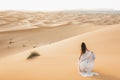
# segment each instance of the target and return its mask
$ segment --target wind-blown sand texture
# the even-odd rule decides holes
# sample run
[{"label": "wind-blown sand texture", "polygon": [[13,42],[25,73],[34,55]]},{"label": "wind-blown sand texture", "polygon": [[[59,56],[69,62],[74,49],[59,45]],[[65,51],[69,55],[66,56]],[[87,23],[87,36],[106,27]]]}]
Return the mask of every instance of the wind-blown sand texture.
[{"label": "wind-blown sand texture", "polygon": [[[82,14],[67,12],[48,13],[44,12],[23,12],[9,11],[0,12],[0,67],[0,80],[120,80],[120,75],[119,77],[120,72],[119,67],[120,69],[120,58],[119,60],[120,52],[120,36],[119,38],[120,30],[120,23],[119,25],[120,15],[118,14]],[[87,78],[81,77],[78,71],[78,60],[80,53],[80,46],[82,41],[86,42],[87,47],[91,50],[96,54],[96,58],[94,71],[100,73],[100,74],[101,75],[89,78]],[[34,58],[27,61],[27,57],[34,51],[40,54],[40,56]]]}]

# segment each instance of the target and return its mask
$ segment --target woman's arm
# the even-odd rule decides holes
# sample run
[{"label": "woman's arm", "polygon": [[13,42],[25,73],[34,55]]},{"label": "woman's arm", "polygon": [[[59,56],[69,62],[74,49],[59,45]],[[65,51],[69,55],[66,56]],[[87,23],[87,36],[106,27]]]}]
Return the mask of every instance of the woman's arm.
[{"label": "woman's arm", "polygon": [[92,54],[88,54],[82,58],[81,61],[82,62],[86,60],[87,60],[93,56]]}]

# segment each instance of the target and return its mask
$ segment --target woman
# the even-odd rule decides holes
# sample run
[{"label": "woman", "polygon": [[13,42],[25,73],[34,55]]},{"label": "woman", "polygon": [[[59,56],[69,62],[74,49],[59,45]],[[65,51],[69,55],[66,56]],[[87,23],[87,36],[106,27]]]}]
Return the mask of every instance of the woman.
[{"label": "woman", "polygon": [[97,75],[97,74],[92,72],[94,65],[95,56],[93,52],[87,49],[87,48],[84,42],[82,42],[81,47],[81,54],[79,58],[79,70],[82,76],[90,76]]}]

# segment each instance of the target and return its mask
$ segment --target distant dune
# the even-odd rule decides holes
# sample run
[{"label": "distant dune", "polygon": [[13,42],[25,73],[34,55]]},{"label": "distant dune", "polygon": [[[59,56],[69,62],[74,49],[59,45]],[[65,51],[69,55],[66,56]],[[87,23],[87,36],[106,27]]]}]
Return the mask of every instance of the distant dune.
[{"label": "distant dune", "polygon": [[7,31],[15,30],[26,29],[32,28],[47,27],[54,27],[63,25],[74,24],[81,24],[79,25],[83,24],[88,23],[100,25],[106,25],[119,24],[120,22],[120,15],[117,11],[116,14],[111,12],[106,13],[104,12],[91,12],[91,13],[83,11],[79,12],[80,11],[71,12],[73,11],[69,12],[63,12],[65,11],[61,12],[30,12],[14,11],[3,11],[1,12],[0,13],[0,32]]},{"label": "distant dune", "polygon": [[[68,12],[56,12],[58,13],[53,12],[49,13],[45,12],[26,12],[6,11],[4,12],[0,12],[0,46],[0,80],[120,80],[120,75],[119,77],[120,72],[119,67],[120,69],[120,61],[119,56],[120,48],[119,50],[120,44],[120,39],[119,35],[120,33],[119,14],[84,14]],[[81,52],[80,51],[80,46],[83,41],[86,43],[87,47],[91,50],[96,54],[96,58],[94,71],[99,73],[101,75],[95,77],[85,78],[80,75],[78,71],[78,59]],[[33,54],[34,58],[27,60],[27,59],[35,51],[35,55]]]}]

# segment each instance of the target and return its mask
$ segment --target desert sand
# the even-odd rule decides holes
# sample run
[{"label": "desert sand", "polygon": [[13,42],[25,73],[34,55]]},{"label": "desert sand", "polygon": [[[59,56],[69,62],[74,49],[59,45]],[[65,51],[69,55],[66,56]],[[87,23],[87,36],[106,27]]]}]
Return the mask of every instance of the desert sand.
[{"label": "desert sand", "polygon": [[[22,12],[23,16],[19,11],[18,13],[14,12],[8,12],[10,11],[7,12],[1,12],[0,17],[2,17],[6,23],[5,22],[1,23],[0,28],[0,45],[1,43],[0,49],[1,53],[0,54],[0,80],[120,80],[120,75],[119,77],[120,72],[119,67],[120,69],[120,58],[119,60],[120,52],[120,48],[119,50],[120,42],[120,38],[119,36],[120,32],[119,15],[117,14],[103,14],[105,15],[97,14],[80,14],[75,14],[74,12],[74,15],[69,13],[53,13],[57,15],[54,15],[50,16],[47,14],[53,14],[51,13],[43,13],[41,12],[42,17],[44,17],[48,22],[43,24],[43,18],[39,18],[41,19],[40,21],[33,18],[33,20],[37,20],[35,22],[28,25],[28,23],[24,23],[19,25],[17,24],[22,22],[17,22],[16,18],[21,17],[22,20],[30,21],[26,19],[31,19],[31,15],[29,15],[34,13],[32,13]],[[100,75],[98,76],[87,78],[82,77],[79,73],[78,68],[78,60],[80,53],[80,48],[81,42],[85,42],[88,48],[89,49],[93,51],[96,55],[95,66],[94,71],[99,73]],[[34,51],[37,52],[41,55],[39,56],[29,60],[27,60],[27,58],[30,54],[30,53]],[[9,18],[4,16],[8,15],[11,16],[10,13],[13,15],[14,13],[14,18],[13,16]],[[40,23],[36,25],[43,25],[38,27],[35,26],[35,25],[36,23]],[[51,18],[53,18],[54,16],[53,22],[50,22]],[[35,13],[33,14],[37,16],[40,13]],[[59,17],[64,14],[64,18]],[[58,23],[54,22],[58,19]],[[23,17],[27,15],[27,18]],[[82,16],[82,20],[80,17]],[[48,15],[47,17],[45,16]],[[75,17],[73,16],[76,15]]]}]

